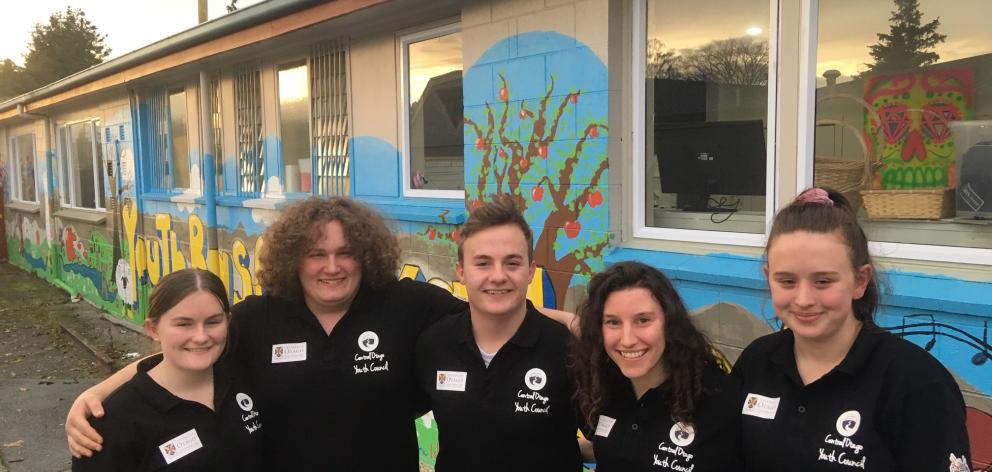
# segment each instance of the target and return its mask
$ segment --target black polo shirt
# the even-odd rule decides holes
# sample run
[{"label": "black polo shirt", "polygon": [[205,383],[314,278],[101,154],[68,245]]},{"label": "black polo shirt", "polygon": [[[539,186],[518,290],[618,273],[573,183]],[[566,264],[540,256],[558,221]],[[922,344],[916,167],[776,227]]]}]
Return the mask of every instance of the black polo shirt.
[{"label": "black polo shirt", "polygon": [[440,288],[426,283],[403,280],[392,282],[378,291],[362,287],[348,310],[328,336],[303,301],[290,301],[270,296],[251,296],[233,308],[231,354],[246,367],[265,407],[266,431],[264,462],[266,470],[324,471],[418,471],[418,450],[414,420],[416,416],[413,353],[417,337],[431,323],[444,314],[462,310],[467,304]]},{"label": "black polo shirt", "polygon": [[923,349],[880,328],[866,325],[861,330],[846,357],[836,368],[805,387],[796,368],[793,332],[785,330],[756,339],[740,356],[732,372],[741,382],[740,402],[746,467],[752,471],[781,471],[785,470],[830,471],[870,470],[875,471],[956,471],[954,462],[970,460],[963,398],[954,380],[944,367]]},{"label": "black polo shirt", "polygon": [[609,402],[602,408],[596,429],[589,434],[594,446],[598,472],[678,471],[683,472],[738,471],[741,467],[740,444],[740,420],[737,391],[734,380],[715,365],[707,367],[702,380],[704,392],[696,401],[692,427],[673,421],[671,417],[671,384],[667,382],[647,392],[638,400],[629,381],[611,362],[606,377]]},{"label": "black polo shirt", "polygon": [[437,472],[500,471],[580,471],[581,465],[576,437],[577,417],[571,404],[571,396],[574,389],[566,368],[566,351],[571,335],[563,325],[542,315],[528,301],[526,317],[517,332],[496,354],[487,369],[483,361],[472,331],[469,311],[442,320],[428,329],[417,343],[417,377],[422,388],[429,393],[438,430],[439,448],[436,464]]},{"label": "black polo shirt", "polygon": [[263,421],[256,403],[258,396],[246,386],[242,377],[226,366],[223,360],[214,365],[214,411],[202,404],[176,397],[149,377],[146,371],[162,360],[159,355],[142,361],[136,375],[106,398],[103,404],[105,416],[91,419],[91,424],[104,438],[102,451],[89,458],[72,459],[73,472],[106,471],[136,472],[147,471],[261,471]]}]

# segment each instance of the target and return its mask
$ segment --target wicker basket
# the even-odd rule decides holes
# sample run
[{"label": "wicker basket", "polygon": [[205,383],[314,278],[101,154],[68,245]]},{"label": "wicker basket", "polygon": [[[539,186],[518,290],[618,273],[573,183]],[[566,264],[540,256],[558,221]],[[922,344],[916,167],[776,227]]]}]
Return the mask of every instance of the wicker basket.
[{"label": "wicker basket", "polygon": [[955,194],[954,188],[936,188],[934,189],[887,190],[861,190],[861,195],[870,218],[877,219],[883,218],[896,219],[940,219],[949,217],[954,214]]},{"label": "wicker basket", "polygon": [[[881,157],[878,152],[872,154],[864,140],[860,129],[847,122],[831,119],[818,119],[816,125],[830,125],[839,126],[852,134],[857,140],[862,152],[862,159],[844,159],[828,156],[814,156],[814,186],[819,187],[827,187],[842,193],[849,201],[852,207],[856,210],[861,207],[862,201],[859,191],[866,188],[876,170],[881,167]],[[870,114],[875,112],[865,103],[860,98],[846,95],[833,95],[824,97],[818,100],[818,104],[826,100],[839,98],[853,100],[861,104]]]}]

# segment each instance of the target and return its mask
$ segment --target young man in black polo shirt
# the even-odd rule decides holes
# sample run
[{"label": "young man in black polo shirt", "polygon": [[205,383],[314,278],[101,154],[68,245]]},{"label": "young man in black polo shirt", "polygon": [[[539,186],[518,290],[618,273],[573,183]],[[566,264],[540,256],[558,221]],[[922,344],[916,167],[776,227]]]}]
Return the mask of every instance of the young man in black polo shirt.
[{"label": "young man in black polo shirt", "polygon": [[510,199],[502,198],[475,209],[464,226],[459,244],[457,272],[469,295],[469,311],[440,321],[426,330],[417,343],[417,380],[430,397],[438,427],[440,448],[436,464],[438,472],[475,471],[579,471],[581,467],[576,436],[577,418],[571,405],[572,383],[565,368],[566,348],[571,335],[564,326],[540,314],[526,299],[528,285],[534,273],[531,230]]}]

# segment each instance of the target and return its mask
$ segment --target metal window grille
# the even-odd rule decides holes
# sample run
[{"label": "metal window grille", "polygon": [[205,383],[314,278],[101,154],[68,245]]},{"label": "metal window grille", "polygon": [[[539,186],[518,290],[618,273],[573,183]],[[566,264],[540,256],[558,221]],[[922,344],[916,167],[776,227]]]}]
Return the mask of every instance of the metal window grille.
[{"label": "metal window grille", "polygon": [[148,122],[149,157],[151,172],[150,181],[152,189],[163,190],[170,188],[170,169],[168,128],[169,124],[167,95],[164,89],[148,91],[143,101],[147,108]]},{"label": "metal window grille", "polygon": [[316,167],[314,176],[317,193],[321,195],[348,195],[350,191],[349,184],[349,166],[348,83],[348,43],[345,38],[312,46],[310,58],[311,120],[311,147]]},{"label": "metal window grille", "polygon": [[252,197],[260,197],[265,177],[264,162],[264,139],[262,125],[260,70],[256,64],[243,65],[235,71],[234,79],[238,183],[237,192],[239,196]]},{"label": "metal window grille", "polygon": [[224,191],[223,161],[224,163],[222,126],[220,76],[218,74],[212,77],[210,81],[210,100],[211,122],[213,130],[213,151],[216,168],[216,190],[218,193]]}]

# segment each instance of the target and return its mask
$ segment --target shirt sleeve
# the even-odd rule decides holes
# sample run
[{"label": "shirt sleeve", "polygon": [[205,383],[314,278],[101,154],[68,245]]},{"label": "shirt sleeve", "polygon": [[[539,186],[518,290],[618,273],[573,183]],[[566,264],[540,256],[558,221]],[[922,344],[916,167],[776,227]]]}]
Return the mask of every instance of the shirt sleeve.
[{"label": "shirt sleeve", "polygon": [[891,416],[886,423],[894,424],[887,439],[900,470],[969,470],[962,468],[955,468],[955,465],[970,465],[971,456],[969,448],[969,440],[966,427],[966,414],[964,402],[959,388],[949,380],[944,382],[931,382],[907,394],[894,412],[890,411]]},{"label": "shirt sleeve", "polygon": [[91,425],[104,437],[103,449],[87,458],[72,459],[72,472],[132,472],[138,469],[141,459],[140,454],[142,450],[137,432],[128,424],[120,420],[122,414],[126,416],[127,412],[117,412],[113,417],[109,415],[102,418],[92,418]]},{"label": "shirt sleeve", "polygon": [[418,297],[421,301],[423,308],[423,318],[425,322],[424,327],[428,326],[438,320],[447,315],[451,315],[460,313],[468,309],[468,302],[460,299],[456,297],[448,291],[429,283],[421,282],[413,282],[416,286]]},{"label": "shirt sleeve", "polygon": [[268,308],[265,298],[253,296],[236,304],[232,308],[231,320],[229,325],[228,340],[225,353],[228,361],[241,368],[251,365],[250,360],[251,346],[254,345],[251,338],[251,325],[254,318],[256,318]]}]

